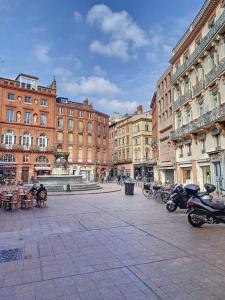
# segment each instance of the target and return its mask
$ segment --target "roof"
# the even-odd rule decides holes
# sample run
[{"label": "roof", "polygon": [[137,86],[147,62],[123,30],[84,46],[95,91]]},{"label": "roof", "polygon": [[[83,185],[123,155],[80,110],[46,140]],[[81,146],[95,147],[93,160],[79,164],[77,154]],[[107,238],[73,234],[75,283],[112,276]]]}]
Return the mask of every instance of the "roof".
[{"label": "roof", "polygon": [[27,77],[32,79],[39,80],[39,78],[35,76],[27,74],[21,73],[19,73],[15,80],[17,80],[20,76]]}]

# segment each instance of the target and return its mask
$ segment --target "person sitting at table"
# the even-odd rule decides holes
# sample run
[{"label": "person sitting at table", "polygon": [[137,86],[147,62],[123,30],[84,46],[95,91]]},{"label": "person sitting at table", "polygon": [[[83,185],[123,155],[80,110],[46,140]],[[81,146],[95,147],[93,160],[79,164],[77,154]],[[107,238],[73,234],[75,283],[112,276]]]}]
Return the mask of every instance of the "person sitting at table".
[{"label": "person sitting at table", "polygon": [[40,188],[38,189],[36,194],[37,206],[40,206],[41,204],[41,202],[46,201],[47,201],[47,191],[45,187],[44,188],[43,184],[40,184]]}]

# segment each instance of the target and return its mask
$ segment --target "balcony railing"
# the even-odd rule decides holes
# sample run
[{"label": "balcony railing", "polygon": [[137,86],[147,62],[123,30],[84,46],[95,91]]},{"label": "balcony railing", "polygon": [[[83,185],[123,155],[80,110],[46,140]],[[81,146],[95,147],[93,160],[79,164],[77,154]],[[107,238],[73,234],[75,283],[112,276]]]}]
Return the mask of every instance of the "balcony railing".
[{"label": "balcony railing", "polygon": [[193,86],[192,96],[194,97],[203,90],[204,86],[204,83],[202,79],[201,81],[200,81]]},{"label": "balcony railing", "polygon": [[171,78],[172,82],[176,81],[179,76],[184,72],[185,72],[187,68],[191,66],[193,63],[198,57],[205,49],[206,47],[215,36],[217,33],[225,23],[225,11],[224,11],[215,23],[213,27],[202,40],[200,44],[190,56],[187,61],[177,69],[175,73],[173,74]]},{"label": "balcony railing", "polygon": [[1,144],[0,145],[0,150],[4,150],[21,151],[38,152],[56,152],[56,148],[54,147],[46,147],[32,146],[28,147],[26,146],[11,144],[13,145]]},{"label": "balcony railing", "polygon": [[223,58],[218,65],[213,68],[207,75],[206,73],[205,80],[206,86],[213,82],[216,78],[220,76],[221,73],[225,71],[225,58]]},{"label": "balcony railing", "polygon": [[181,106],[185,104],[190,100],[192,96],[191,97],[191,93],[192,92],[188,91],[183,94],[185,95],[181,95],[174,103],[174,108],[175,110]]},{"label": "balcony railing", "polygon": [[202,115],[198,118],[194,120],[188,124],[184,125],[180,128],[179,128],[172,132],[170,136],[172,140],[175,140],[181,137],[196,131],[208,125],[217,121],[223,117],[225,117],[225,102],[218,107],[215,108],[209,112],[206,113]]}]

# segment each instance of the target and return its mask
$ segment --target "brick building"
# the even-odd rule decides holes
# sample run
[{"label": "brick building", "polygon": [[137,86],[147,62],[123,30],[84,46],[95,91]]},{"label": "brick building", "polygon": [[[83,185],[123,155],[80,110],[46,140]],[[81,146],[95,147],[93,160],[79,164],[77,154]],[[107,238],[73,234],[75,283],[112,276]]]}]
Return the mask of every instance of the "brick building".
[{"label": "brick building", "polygon": [[109,118],[106,114],[96,111],[86,98],[82,103],[78,103],[70,101],[66,98],[58,97],[56,100],[57,119],[56,120],[57,134],[56,136],[57,152],[63,155],[66,162],[68,158],[68,166],[66,171],[70,174],[82,174],[85,179],[89,181],[97,178],[101,172],[105,172],[108,171],[109,160],[108,156],[109,148],[108,142],[109,136]]},{"label": "brick building", "polygon": [[152,140],[151,144],[152,150],[152,158],[154,165],[153,163],[154,169],[153,167],[154,175],[154,179],[155,181],[159,181],[159,168],[158,164],[159,152],[158,133],[158,113],[157,96],[157,92],[155,92],[152,97],[150,105],[152,120]]},{"label": "brick building", "polygon": [[42,175],[63,172],[66,174],[83,174],[86,179],[95,179],[100,172],[107,170],[108,148],[108,116],[93,109],[86,99],[83,103],[74,103],[65,98],[56,98],[56,83],[55,79],[48,87],[43,87],[38,84],[39,78],[24,74],[19,74],[15,80],[0,78],[0,133],[1,137],[0,152],[0,177],[4,177],[5,181],[19,181],[28,182],[32,176]]}]

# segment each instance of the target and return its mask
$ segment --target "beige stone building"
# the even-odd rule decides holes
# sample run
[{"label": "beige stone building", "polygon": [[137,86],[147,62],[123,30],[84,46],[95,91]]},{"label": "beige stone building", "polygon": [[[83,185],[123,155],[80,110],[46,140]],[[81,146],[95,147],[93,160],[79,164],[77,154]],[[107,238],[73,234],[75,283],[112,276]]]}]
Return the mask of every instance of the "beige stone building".
[{"label": "beige stone building", "polygon": [[225,145],[225,80],[225,8],[225,2],[220,0],[208,0],[204,4],[200,11],[184,35],[173,50],[173,56],[171,60],[173,70],[172,79],[174,99],[174,116],[175,130],[171,133],[171,138],[174,143],[176,151],[177,175],[177,181],[182,183],[193,182],[198,184],[202,187],[204,183],[211,181],[212,183],[216,184],[218,190],[224,187],[225,159],[224,153]]},{"label": "beige stone building", "polygon": [[142,106],[138,106],[136,112],[132,115],[126,115],[123,117],[111,120],[109,132],[109,148],[111,163],[111,172],[112,176],[116,176],[120,174],[128,175],[133,178],[137,176],[143,177],[149,174],[153,177],[152,156],[151,145],[152,135],[152,131],[151,116],[150,112],[143,112]]},{"label": "beige stone building", "polygon": [[157,110],[158,120],[158,145],[159,153],[158,160],[159,172],[159,176],[160,182],[164,183],[169,180],[170,184],[174,182],[175,164],[175,153],[174,148],[170,140],[170,134],[173,128],[173,109],[172,105],[171,84],[171,66],[167,68],[167,69],[158,81],[157,84],[157,104],[158,112]]}]

